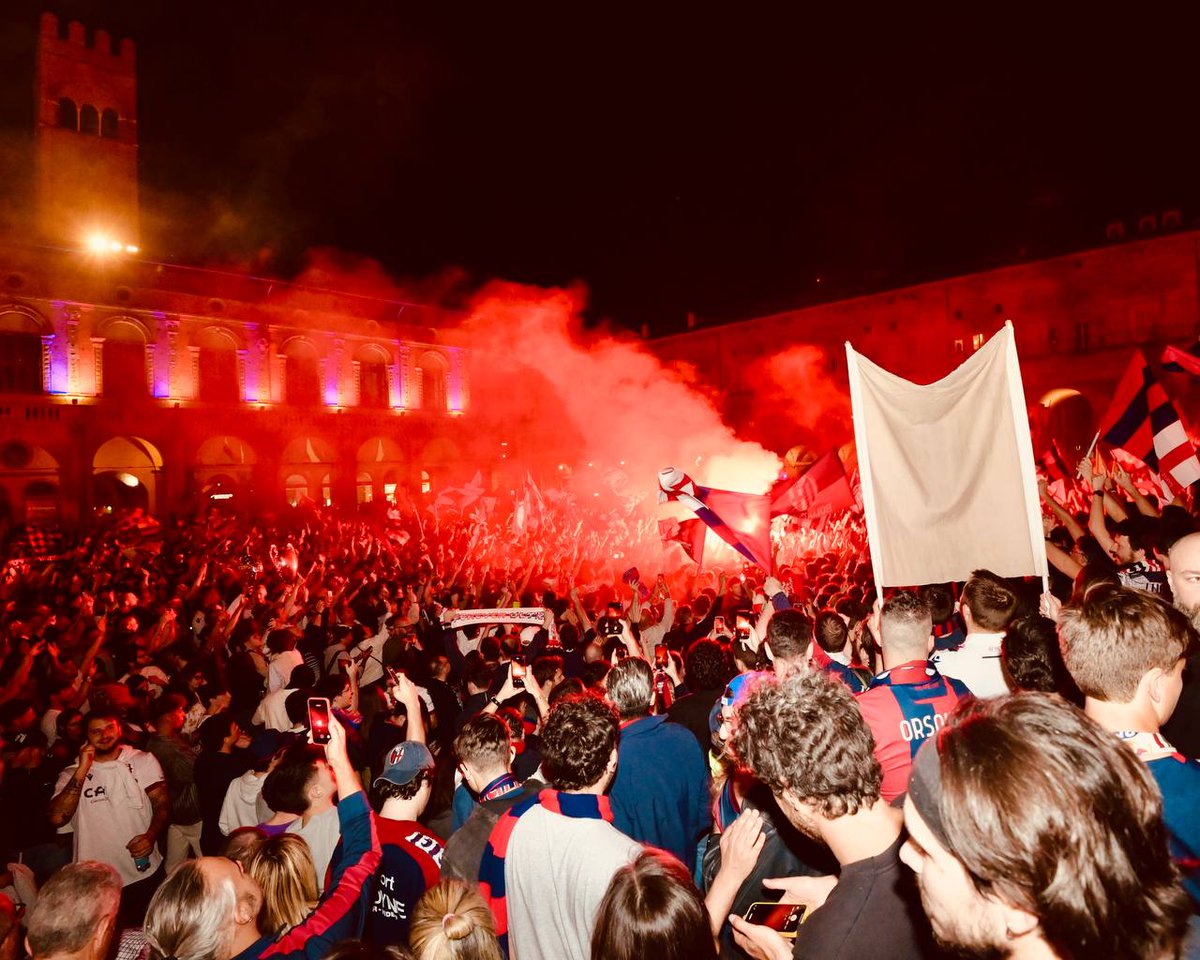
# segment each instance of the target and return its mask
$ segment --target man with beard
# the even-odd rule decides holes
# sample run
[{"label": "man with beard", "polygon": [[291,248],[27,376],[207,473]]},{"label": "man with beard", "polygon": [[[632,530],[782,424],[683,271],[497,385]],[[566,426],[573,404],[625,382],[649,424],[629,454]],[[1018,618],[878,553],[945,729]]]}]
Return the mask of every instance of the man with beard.
[{"label": "man with beard", "polygon": [[803,670],[786,679],[769,677],[756,681],[736,713],[730,742],[738,761],[771,790],[781,810],[800,831],[826,844],[840,865],[839,877],[817,881],[805,877],[784,885],[783,902],[805,902],[811,914],[798,931],[793,946],[773,930],[731,915],[736,943],[758,960],[786,960],[790,958],[850,959],[881,955],[897,960],[939,956],[918,908],[918,888],[901,866],[902,816],[881,797],[882,774],[872,735],[846,685],[819,673]]},{"label": "man with beard", "polygon": [[114,713],[98,710],[88,714],[85,740],[76,763],[66,768],[59,777],[49,809],[49,822],[58,829],[70,824],[74,840],[74,861],[97,860],[115,867],[123,883],[120,918],[123,925],[139,925],[150,898],[161,881],[163,861],[156,844],[169,825],[170,813],[169,793],[160,764],[151,754],[124,745],[121,719]]},{"label": "man with beard", "polygon": [[1177,957],[1188,921],[1189,903],[1169,854],[1160,798],[1149,771],[1133,752],[1055,694],[1023,693],[994,699],[965,701],[936,738],[923,746],[915,762],[903,813],[910,838],[900,855],[919,877],[921,900],[937,940],[967,956],[983,958],[1060,958],[1103,957],[1119,960]]},{"label": "man with beard", "polygon": [[[1200,630],[1200,533],[1191,533],[1177,540],[1170,548],[1167,577],[1176,608],[1185,614],[1196,628]],[[1175,712],[1163,728],[1164,735],[1184,756],[1200,758],[1200,651],[1196,651],[1187,656],[1183,686]]]}]

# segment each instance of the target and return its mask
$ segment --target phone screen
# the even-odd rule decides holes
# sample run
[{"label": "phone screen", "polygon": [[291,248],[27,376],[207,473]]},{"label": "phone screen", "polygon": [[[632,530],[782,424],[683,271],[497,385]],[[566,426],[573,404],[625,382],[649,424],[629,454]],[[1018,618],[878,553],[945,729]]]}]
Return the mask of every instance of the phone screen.
[{"label": "phone screen", "polygon": [[656,666],[660,668],[665,668],[668,664],[668,651],[665,644],[655,644],[655,656]]},{"label": "phone screen", "polygon": [[727,631],[726,619],[722,616],[714,617],[713,628],[714,635],[725,635]]},{"label": "phone screen", "polygon": [[794,937],[807,909],[804,905],[758,902],[751,905],[744,918],[747,922],[766,926],[786,937]]},{"label": "phone screen", "polygon": [[330,708],[329,699],[321,697],[313,697],[308,699],[308,708],[310,727],[314,743],[321,744],[328,744],[331,738],[330,729]]},{"label": "phone screen", "polygon": [[512,671],[513,687],[524,688],[524,678],[526,674],[526,667],[520,658],[514,658],[512,662]]}]

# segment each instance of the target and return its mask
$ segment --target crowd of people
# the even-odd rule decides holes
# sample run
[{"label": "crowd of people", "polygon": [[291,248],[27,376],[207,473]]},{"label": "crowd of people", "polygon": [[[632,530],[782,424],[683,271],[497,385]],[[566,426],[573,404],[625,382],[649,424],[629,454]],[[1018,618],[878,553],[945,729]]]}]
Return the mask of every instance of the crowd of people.
[{"label": "crowd of people", "polygon": [[10,556],[0,584],[0,864],[0,960],[259,960],[688,958],[1176,957],[1200,955],[1200,769],[1200,687],[1190,674],[1200,616],[1200,532],[1187,505],[1155,503],[1122,473],[1081,468],[1086,512],[1043,487],[1050,586],[978,570],[961,583],[875,589],[861,519],[853,513],[782,531],[772,572],[729,561],[703,572],[674,549],[653,575],[640,575],[652,522],[574,516],[552,502],[518,530],[479,514],[395,512],[348,519],[309,506],[283,517],[108,522],[47,556]]}]

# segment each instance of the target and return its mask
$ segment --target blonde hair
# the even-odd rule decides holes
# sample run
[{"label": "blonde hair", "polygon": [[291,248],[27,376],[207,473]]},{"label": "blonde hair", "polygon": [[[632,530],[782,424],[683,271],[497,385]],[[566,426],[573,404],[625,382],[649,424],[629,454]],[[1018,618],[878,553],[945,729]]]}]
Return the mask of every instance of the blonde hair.
[{"label": "blonde hair", "polygon": [[148,906],[143,932],[151,948],[150,957],[156,960],[171,956],[181,960],[223,960],[228,957],[233,925],[231,921],[238,897],[231,881],[225,880],[213,889],[207,884],[200,860],[189,860],[180,865],[156,891]]},{"label": "blonde hair", "polygon": [[263,901],[260,930],[270,933],[284,932],[301,923],[314,908],[319,898],[315,869],[310,850],[306,841],[298,835],[284,833],[266,839],[250,856],[246,862],[246,870],[258,883],[262,890]]},{"label": "blonde hair", "polygon": [[414,909],[410,930],[410,944],[417,960],[503,960],[490,910],[475,886],[449,879],[440,882],[425,892]]}]

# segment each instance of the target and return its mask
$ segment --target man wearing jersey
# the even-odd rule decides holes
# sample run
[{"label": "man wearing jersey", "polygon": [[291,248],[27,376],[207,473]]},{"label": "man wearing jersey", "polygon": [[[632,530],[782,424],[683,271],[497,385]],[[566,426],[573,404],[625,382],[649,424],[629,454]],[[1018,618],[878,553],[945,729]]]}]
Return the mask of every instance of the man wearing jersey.
[{"label": "man wearing jersey", "polygon": [[960,611],[966,627],[966,639],[955,649],[937,651],[930,660],[942,675],[960,680],[977,698],[998,696],[1008,692],[1008,685],[1001,665],[1000,652],[1007,627],[1017,608],[1017,596],[999,576],[987,570],[976,570],[964,586],[960,602]]},{"label": "man wearing jersey", "polygon": [[967,687],[957,680],[942,676],[928,658],[934,644],[931,613],[924,600],[913,592],[898,592],[883,605],[877,628],[884,669],[857,698],[859,707],[874,737],[875,753],[883,772],[881,795],[889,802],[905,792],[913,759],[923,742],[934,735],[958,701],[969,694]]},{"label": "man wearing jersey", "polygon": [[417,822],[428,803],[432,790],[435,761],[424,742],[405,741],[389,750],[381,775],[374,783],[379,813],[377,824],[381,848],[381,859],[374,878],[365,934],[368,941],[382,946],[407,945],[413,908],[424,892],[439,881],[443,842]]}]

